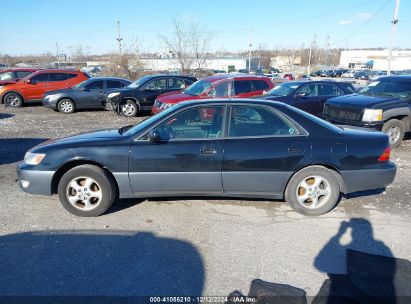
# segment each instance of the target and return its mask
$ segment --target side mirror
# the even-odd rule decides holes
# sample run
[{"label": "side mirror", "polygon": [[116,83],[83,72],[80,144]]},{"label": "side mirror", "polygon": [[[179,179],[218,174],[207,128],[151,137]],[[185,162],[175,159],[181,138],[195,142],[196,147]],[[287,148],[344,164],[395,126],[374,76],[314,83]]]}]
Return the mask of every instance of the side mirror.
[{"label": "side mirror", "polygon": [[148,139],[152,142],[160,142],[161,140],[160,132],[156,130],[151,130],[148,135]]}]

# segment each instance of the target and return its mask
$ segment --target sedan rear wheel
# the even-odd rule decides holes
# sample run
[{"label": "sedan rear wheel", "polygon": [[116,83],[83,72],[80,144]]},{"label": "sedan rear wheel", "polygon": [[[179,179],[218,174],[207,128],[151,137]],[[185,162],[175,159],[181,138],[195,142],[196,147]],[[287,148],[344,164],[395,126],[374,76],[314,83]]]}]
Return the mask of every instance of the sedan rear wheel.
[{"label": "sedan rear wheel", "polygon": [[88,217],[101,215],[112,205],[116,197],[116,188],[113,179],[102,169],[96,166],[90,165],[80,165],[82,166],[75,167],[65,173],[60,180],[58,187],[58,192],[59,198],[64,208],[71,213],[80,216]]},{"label": "sedan rear wheel", "polygon": [[23,105],[23,99],[19,94],[12,92],[11,93],[7,93],[4,98],[4,102],[6,106],[10,107],[19,108]]},{"label": "sedan rear wheel", "polygon": [[296,173],[290,180],[286,190],[286,200],[294,210],[305,215],[321,215],[326,213],[335,207],[340,197],[340,186],[336,174],[326,168],[319,166],[312,166],[303,169]]}]

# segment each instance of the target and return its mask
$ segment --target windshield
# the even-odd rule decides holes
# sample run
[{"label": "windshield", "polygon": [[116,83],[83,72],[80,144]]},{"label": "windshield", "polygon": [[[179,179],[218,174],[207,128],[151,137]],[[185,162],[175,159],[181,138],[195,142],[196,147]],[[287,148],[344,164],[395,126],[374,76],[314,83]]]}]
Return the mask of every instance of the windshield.
[{"label": "windshield", "polygon": [[137,88],[141,86],[141,85],[153,77],[151,76],[145,76],[143,77],[142,77],[133,82],[126,87],[131,88]]},{"label": "windshield", "polygon": [[12,80],[13,78],[13,72],[4,72],[6,73],[1,73],[0,76],[0,80],[4,81],[7,80]]},{"label": "windshield", "polygon": [[125,131],[124,131],[123,135],[127,136],[131,136],[135,134],[149,126],[153,123],[160,120],[164,117],[166,116],[177,107],[178,107],[178,103],[177,105],[172,106],[163,111],[140,122]]},{"label": "windshield", "polygon": [[387,97],[392,97],[402,99],[407,99],[411,98],[411,81],[405,81],[390,79],[388,80],[374,81],[370,83],[361,90],[358,94],[367,95],[375,95]]},{"label": "windshield", "polygon": [[208,82],[204,80],[201,80],[194,83],[185,90],[184,91],[185,94],[193,96],[198,96],[204,93],[211,87],[212,87],[212,83]]},{"label": "windshield", "polygon": [[291,82],[287,82],[278,85],[269,91],[268,91],[267,95],[280,96],[287,96],[293,93],[298,86],[300,84],[298,84]]}]

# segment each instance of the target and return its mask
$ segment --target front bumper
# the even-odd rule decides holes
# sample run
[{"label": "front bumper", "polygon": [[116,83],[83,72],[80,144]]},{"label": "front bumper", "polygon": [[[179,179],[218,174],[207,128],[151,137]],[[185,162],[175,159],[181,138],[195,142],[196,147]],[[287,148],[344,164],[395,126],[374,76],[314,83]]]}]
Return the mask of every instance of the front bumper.
[{"label": "front bumper", "polygon": [[43,106],[48,108],[57,109],[57,101],[58,101],[57,99],[53,99],[44,97],[42,100],[42,102]]},{"label": "front bumper", "polygon": [[52,179],[55,172],[53,171],[44,171],[24,169],[24,163],[19,163],[17,170],[18,183],[22,190],[25,192],[38,195],[46,195],[50,196],[52,193]]},{"label": "front bumper", "polygon": [[384,188],[393,182],[395,177],[397,168],[395,164],[388,162],[388,163],[380,165],[380,168],[376,169],[355,170],[345,171],[341,171],[344,180],[345,186],[344,193],[346,194],[361,191],[380,189]]},{"label": "front bumper", "polygon": [[337,119],[328,115],[323,113],[321,116],[321,118],[327,121],[337,125],[350,126],[358,127],[376,130],[381,131],[384,124],[383,120],[380,122],[368,123],[361,121],[354,121],[341,119]]}]

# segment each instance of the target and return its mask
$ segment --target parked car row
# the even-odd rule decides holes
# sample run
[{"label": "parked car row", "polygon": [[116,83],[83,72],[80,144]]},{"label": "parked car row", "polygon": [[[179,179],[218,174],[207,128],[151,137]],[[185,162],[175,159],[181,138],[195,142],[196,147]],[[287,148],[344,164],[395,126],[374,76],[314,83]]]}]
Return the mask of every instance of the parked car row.
[{"label": "parked car row", "polygon": [[[109,109],[127,117],[133,117],[144,111],[156,114],[183,101],[199,99],[230,98],[256,98],[283,102],[309,113],[337,124],[342,124],[384,131],[389,136],[391,147],[396,147],[401,143],[405,133],[411,131],[411,97],[410,76],[379,76],[356,94],[351,83],[331,81],[287,81],[274,86],[270,78],[264,76],[240,74],[219,74],[199,80],[195,77],[182,75],[155,75],[145,76],[133,82],[125,79],[110,77],[99,77],[89,78],[88,74],[72,70],[18,70],[5,72],[7,76],[0,88],[0,100],[8,106],[19,107],[32,101],[42,101],[44,106],[66,114],[72,113],[79,109]],[[18,80],[23,72],[30,75]]]}]

